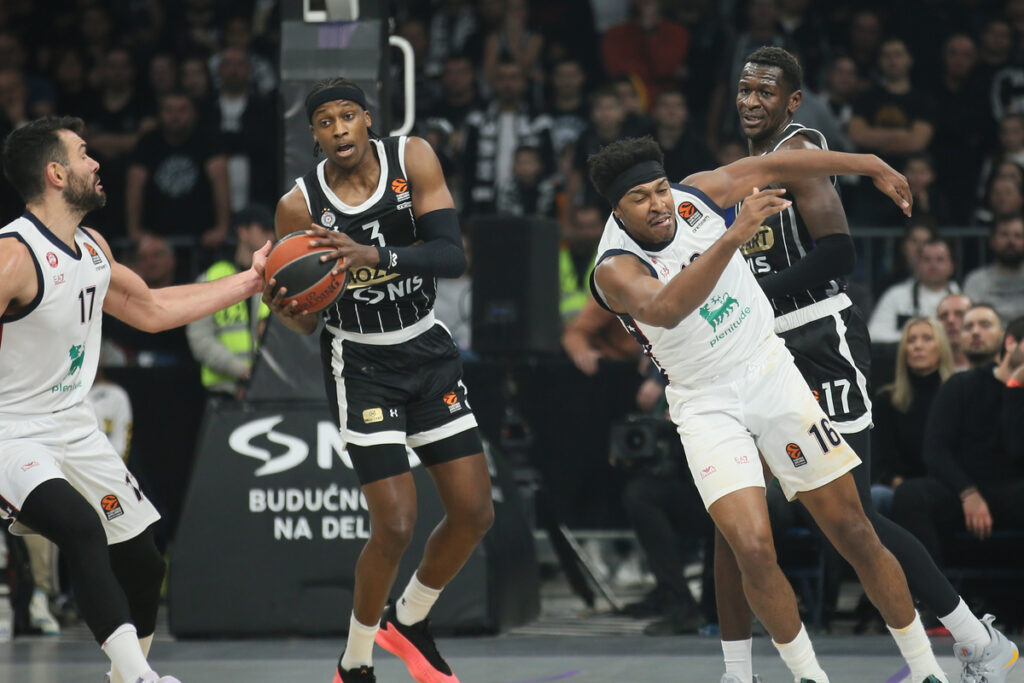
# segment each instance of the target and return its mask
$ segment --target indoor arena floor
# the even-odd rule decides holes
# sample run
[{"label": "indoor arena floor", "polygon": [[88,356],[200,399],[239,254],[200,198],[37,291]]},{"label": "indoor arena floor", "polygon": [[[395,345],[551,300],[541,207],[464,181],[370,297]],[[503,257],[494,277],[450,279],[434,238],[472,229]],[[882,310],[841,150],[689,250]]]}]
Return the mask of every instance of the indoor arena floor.
[{"label": "indoor arena floor", "polygon": [[[619,617],[600,617],[604,625],[566,626],[541,620],[532,627],[498,637],[440,638],[439,647],[464,683],[619,682],[681,682],[718,683],[722,669],[718,638],[696,636],[648,637],[639,632],[635,622]],[[162,628],[158,632],[150,662],[162,673],[173,674],[186,683],[244,682],[249,683],[329,683],[342,641],[321,639],[284,639],[201,641],[174,641]],[[20,638],[0,645],[0,681],[7,683],[102,683],[105,659],[80,626],[56,638]],[[892,641],[886,636],[816,635],[814,640],[819,659],[834,683],[895,683],[909,679]],[[788,683],[788,676],[767,636],[754,641],[755,669],[766,683]],[[379,648],[375,654],[377,678],[381,683],[412,681],[401,662]],[[950,653],[950,638],[933,640],[940,661],[953,682],[959,680],[957,664]],[[1016,671],[1013,681],[1024,681],[1024,670]]]}]

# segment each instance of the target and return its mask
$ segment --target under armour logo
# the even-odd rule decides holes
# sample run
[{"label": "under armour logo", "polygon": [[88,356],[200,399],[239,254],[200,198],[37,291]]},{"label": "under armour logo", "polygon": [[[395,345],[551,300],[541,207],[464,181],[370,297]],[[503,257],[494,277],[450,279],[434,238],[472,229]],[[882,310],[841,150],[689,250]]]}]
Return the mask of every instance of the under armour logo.
[{"label": "under armour logo", "polygon": [[394,251],[390,251],[390,264],[389,268],[396,268],[398,259],[397,255]]},{"label": "under armour logo", "polygon": [[395,408],[390,408],[389,411],[390,417],[397,418],[398,416],[398,410]]}]

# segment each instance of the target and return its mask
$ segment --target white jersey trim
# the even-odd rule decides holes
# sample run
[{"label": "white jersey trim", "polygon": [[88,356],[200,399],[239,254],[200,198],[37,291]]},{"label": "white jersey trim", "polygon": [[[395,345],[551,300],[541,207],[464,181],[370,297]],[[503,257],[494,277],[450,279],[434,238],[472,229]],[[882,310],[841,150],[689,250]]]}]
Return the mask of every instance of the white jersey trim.
[{"label": "white jersey trim", "polygon": [[382,141],[375,139],[370,141],[375,146],[380,167],[380,174],[378,185],[373,194],[358,206],[351,206],[340,199],[329,186],[326,180],[324,171],[327,161],[326,158],[316,166],[316,173],[324,195],[333,206],[342,213],[351,215],[361,213],[370,209],[380,200],[386,189],[389,170],[386,152]]},{"label": "white jersey trim", "polygon": [[361,333],[344,330],[331,325],[325,327],[340,341],[352,341],[364,344],[375,345],[392,345],[402,343],[413,339],[433,327],[436,322],[433,309],[428,314],[410,326],[389,332]]},{"label": "white jersey trim", "polygon": [[775,320],[774,329],[776,334],[780,334],[822,318],[831,316],[851,306],[852,302],[844,292],[774,318]]},{"label": "white jersey trim", "polygon": [[312,210],[311,203],[308,190],[305,183],[304,178],[300,177],[295,180],[296,185],[300,190],[302,194],[306,204],[307,210],[312,218]]}]

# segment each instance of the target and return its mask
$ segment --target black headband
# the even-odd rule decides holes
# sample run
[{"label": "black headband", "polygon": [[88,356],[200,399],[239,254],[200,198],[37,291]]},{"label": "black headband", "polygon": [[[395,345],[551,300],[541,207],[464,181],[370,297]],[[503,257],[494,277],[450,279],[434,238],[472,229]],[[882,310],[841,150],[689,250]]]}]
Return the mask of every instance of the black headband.
[{"label": "black headband", "polygon": [[638,185],[666,177],[666,173],[662,164],[657,161],[644,161],[636,164],[625,170],[610,183],[604,194],[605,199],[613,206],[630,190]]},{"label": "black headband", "polygon": [[310,99],[306,106],[307,118],[311,123],[315,110],[325,103],[338,100],[345,100],[353,102],[360,105],[364,110],[368,110],[364,94],[360,89],[352,86],[333,86],[318,92]]}]

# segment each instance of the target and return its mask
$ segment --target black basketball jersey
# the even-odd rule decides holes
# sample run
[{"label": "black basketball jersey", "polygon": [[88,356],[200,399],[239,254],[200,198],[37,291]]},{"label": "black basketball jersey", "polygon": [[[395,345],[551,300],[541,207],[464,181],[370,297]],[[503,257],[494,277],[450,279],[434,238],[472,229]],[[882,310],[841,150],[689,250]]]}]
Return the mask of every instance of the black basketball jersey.
[{"label": "black basketball jersey", "polygon": [[[783,197],[793,202],[789,208],[767,218],[755,236],[742,247],[742,252],[755,277],[761,278],[788,268],[814,248],[814,243],[798,211],[795,199],[787,192]],[[844,278],[837,278],[820,284],[796,294],[778,297],[770,300],[776,316],[785,314],[835,295],[848,289]],[[791,123],[782,132],[767,153],[773,152],[795,135],[800,134],[822,149],[828,150],[827,142],[820,132],[797,123]]]},{"label": "black basketball jersey", "polygon": [[[402,136],[371,140],[372,150],[376,152],[381,168],[380,180],[374,193],[359,206],[348,206],[327,185],[324,174],[325,159],[295,182],[305,197],[313,221],[329,229],[346,233],[358,244],[403,247],[420,243],[413,214],[411,195],[412,189],[405,172],[404,155],[407,138]],[[411,276],[365,267],[354,270],[346,290],[335,304],[324,310],[325,324],[347,331],[368,334],[400,330],[424,318],[433,308],[437,282],[433,277]]]}]

